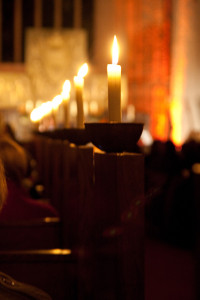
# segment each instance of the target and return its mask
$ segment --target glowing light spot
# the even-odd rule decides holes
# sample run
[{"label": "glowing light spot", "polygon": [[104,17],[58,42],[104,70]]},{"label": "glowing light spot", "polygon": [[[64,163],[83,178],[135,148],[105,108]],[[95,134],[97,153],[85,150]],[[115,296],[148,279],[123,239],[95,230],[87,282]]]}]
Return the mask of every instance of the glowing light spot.
[{"label": "glowing light spot", "polygon": [[82,78],[86,76],[88,72],[88,64],[86,63],[84,63],[80,68],[78,72],[78,77],[81,77]]},{"label": "glowing light spot", "polygon": [[117,40],[116,35],[114,37],[112,49],[112,64],[117,64],[118,62],[119,52],[119,48]]},{"label": "glowing light spot", "polygon": [[61,95],[64,101],[69,99],[70,98],[71,84],[70,80],[66,80],[63,85],[63,89]]},{"label": "glowing light spot", "polygon": [[170,108],[171,119],[172,125],[171,138],[175,145],[179,146],[180,144],[181,146],[181,126],[182,112],[182,108],[180,102],[178,101],[173,100],[171,103]]}]

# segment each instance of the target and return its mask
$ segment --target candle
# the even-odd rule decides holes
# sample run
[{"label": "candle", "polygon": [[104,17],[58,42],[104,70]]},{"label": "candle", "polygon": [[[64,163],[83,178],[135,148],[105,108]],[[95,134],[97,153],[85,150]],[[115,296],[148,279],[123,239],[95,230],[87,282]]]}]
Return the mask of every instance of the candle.
[{"label": "candle", "polygon": [[109,121],[120,122],[121,122],[121,66],[117,64],[118,62],[118,45],[116,36],[114,36],[114,38],[112,50],[112,64],[108,64],[107,66],[108,86],[108,109]]},{"label": "candle", "polygon": [[84,80],[84,76],[87,74],[88,70],[88,66],[85,62],[79,70],[78,75],[74,77],[75,90],[77,109],[77,128],[84,128],[84,117],[83,100],[83,96]]},{"label": "candle", "polygon": [[64,114],[64,118],[65,128],[69,128],[69,102],[70,96],[71,84],[69,80],[66,80],[63,85],[63,88],[61,96],[62,96],[63,102]]},{"label": "candle", "polygon": [[54,123],[55,128],[57,125],[57,113],[59,106],[62,102],[62,98],[61,95],[56,95],[58,96],[55,96],[51,102],[52,102],[52,116]]}]

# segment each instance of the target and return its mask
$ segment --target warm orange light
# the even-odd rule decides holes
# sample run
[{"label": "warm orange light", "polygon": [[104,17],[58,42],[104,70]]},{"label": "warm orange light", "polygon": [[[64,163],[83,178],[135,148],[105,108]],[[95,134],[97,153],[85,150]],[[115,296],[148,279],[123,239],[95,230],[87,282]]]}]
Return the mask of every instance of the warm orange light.
[{"label": "warm orange light", "polygon": [[112,49],[112,64],[116,64],[118,63],[119,53],[119,48],[117,40],[116,35],[114,37]]},{"label": "warm orange light", "polygon": [[119,50],[116,36],[114,36],[112,51],[112,64],[108,64],[107,66],[108,86],[108,111],[109,121],[121,122],[121,66],[117,64],[118,62]]},{"label": "warm orange light", "polygon": [[69,80],[65,80],[64,84],[63,85],[63,89],[61,94],[63,102],[64,119],[65,124],[65,128],[68,128],[70,126],[69,117],[69,102],[70,98],[71,82]]},{"label": "warm orange light", "polygon": [[78,77],[84,78],[87,74],[88,72],[88,64],[86,63],[84,63],[80,68],[78,72]]},{"label": "warm orange light", "polygon": [[95,114],[97,114],[99,109],[98,104],[98,102],[94,100],[93,99],[90,103],[89,107],[90,109],[90,113]]},{"label": "warm orange light", "polygon": [[152,106],[152,113],[151,111],[152,116],[151,129],[151,134],[154,139],[158,139],[164,141],[168,139],[169,137],[169,128],[168,111],[168,109],[169,111],[167,98],[168,96],[165,88],[160,86],[161,85],[155,85],[153,89],[152,90],[152,103],[151,108]]},{"label": "warm orange light", "polygon": [[83,128],[84,126],[84,117],[83,98],[84,80],[84,78],[88,72],[88,67],[87,63],[84,63],[79,70],[77,76],[74,76],[75,92],[76,96],[77,110],[77,127],[79,128]]},{"label": "warm orange light", "polygon": [[32,110],[31,115],[30,113],[30,118],[32,122],[37,122],[39,121],[46,116],[51,113],[52,109],[52,102],[50,101],[46,101],[48,102],[43,103],[39,106]]},{"label": "warm orange light", "polygon": [[61,95],[64,101],[69,99],[70,97],[71,84],[69,80],[66,80],[63,85],[62,95],[61,93]]},{"label": "warm orange light", "polygon": [[62,100],[62,99],[61,95],[58,95],[54,97],[52,101],[52,109],[55,111],[57,111],[60,104],[61,104]]},{"label": "warm orange light", "polygon": [[180,146],[182,142],[181,137],[181,128],[182,110],[181,104],[179,101],[173,100],[170,105],[171,122],[172,124],[171,138],[174,143],[176,146]]},{"label": "warm orange light", "polygon": [[37,122],[41,120],[43,116],[43,115],[39,109],[38,108],[34,108],[36,109],[33,109],[30,115],[30,118],[32,122]]},{"label": "warm orange light", "polygon": [[166,114],[164,113],[157,113],[157,124],[156,122],[154,130],[156,135],[155,138],[162,140],[165,140],[166,138],[166,125],[167,121]]}]

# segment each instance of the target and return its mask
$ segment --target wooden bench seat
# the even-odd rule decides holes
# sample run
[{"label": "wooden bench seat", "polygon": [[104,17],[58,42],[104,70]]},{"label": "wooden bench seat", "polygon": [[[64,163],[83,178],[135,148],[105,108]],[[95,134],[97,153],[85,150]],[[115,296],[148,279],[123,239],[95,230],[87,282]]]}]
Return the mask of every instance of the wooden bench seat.
[{"label": "wooden bench seat", "polygon": [[38,219],[26,221],[16,222],[0,222],[0,249],[3,250],[41,249],[46,249],[57,248],[61,247],[61,222],[59,218],[46,218],[42,219]]},{"label": "wooden bench seat", "polygon": [[70,299],[77,299],[77,268],[76,257],[72,255],[71,251],[68,249],[54,249],[47,250],[26,250],[4,251],[0,251],[0,271],[12,277],[16,280],[35,286],[43,290],[49,294],[52,298],[57,300]]}]

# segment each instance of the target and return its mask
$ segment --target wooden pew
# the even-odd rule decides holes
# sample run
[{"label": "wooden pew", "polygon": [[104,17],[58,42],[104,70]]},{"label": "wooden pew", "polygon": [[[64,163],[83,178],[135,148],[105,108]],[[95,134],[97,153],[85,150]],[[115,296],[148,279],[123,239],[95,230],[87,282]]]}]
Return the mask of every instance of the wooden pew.
[{"label": "wooden pew", "polygon": [[[89,146],[76,146],[70,143],[70,146],[65,148],[63,159],[63,179],[62,181],[63,185],[62,192],[63,190],[62,203],[62,212],[61,216],[63,229],[63,247],[69,247],[78,254],[77,270],[78,274],[78,288],[80,299],[93,299],[92,276],[92,259],[93,255],[91,246],[92,240],[91,234],[92,232],[92,217],[93,213],[92,209],[94,181],[93,180],[93,147]],[[85,295],[85,298],[84,298],[80,295]]]},{"label": "wooden pew", "polygon": [[78,298],[77,281],[77,263],[76,256],[72,254],[69,249],[53,249],[49,250],[29,250],[7,251],[0,251],[0,270],[5,273],[12,277],[16,280],[35,286],[43,290],[49,294],[53,299],[59,300],[70,299],[77,300],[82,298]]},{"label": "wooden pew", "polygon": [[9,250],[42,249],[46,249],[57,248],[61,247],[62,242],[61,237],[61,222],[59,218],[46,218],[42,219],[38,219],[26,221],[10,222],[0,222],[0,250]]},{"label": "wooden pew", "polygon": [[93,154],[93,147],[83,146],[76,146],[63,141],[62,146],[61,183],[61,218],[63,226],[63,247],[68,247],[79,254],[78,263],[77,262],[79,278],[82,285],[79,291],[83,289],[83,285],[87,287],[87,295],[91,294],[93,300],[102,299],[122,299],[127,300],[131,299],[144,300],[144,159],[143,155],[134,153],[105,153],[100,151]]},{"label": "wooden pew", "polygon": [[52,139],[50,140],[48,139],[47,147],[48,147],[46,154],[46,159],[47,161],[45,166],[46,172],[46,179],[45,188],[47,189],[47,193],[48,197],[49,198],[52,205],[56,208],[60,215],[62,214],[62,209],[63,179],[64,173],[63,162],[64,156],[66,151],[69,146],[69,142],[56,139]]},{"label": "wooden pew", "polygon": [[69,146],[69,142],[61,140],[54,138],[49,135],[36,134],[34,137],[35,153],[35,157],[38,167],[39,176],[40,180],[44,186],[45,194],[44,196],[48,198],[53,206],[57,209],[60,214],[61,208],[62,188],[63,184],[62,185],[63,175],[63,156],[65,152],[67,147]]},{"label": "wooden pew", "polygon": [[94,258],[93,262],[94,272],[93,280],[94,292],[94,299],[130,299],[144,300],[144,160],[143,155],[134,153],[109,153],[99,152],[94,154],[95,186],[93,209],[93,221],[94,235],[93,239],[94,243]]},{"label": "wooden pew", "polygon": [[33,155],[37,163],[37,168],[39,176],[39,180],[44,184],[43,179],[44,181],[44,175],[45,167],[44,169],[45,163],[45,144],[47,140],[47,138],[37,134],[36,133],[33,137],[33,146],[34,150],[33,151]]},{"label": "wooden pew", "polygon": [[63,233],[64,231],[63,239],[64,247],[68,247],[73,248],[82,245],[86,244],[90,241],[89,232],[90,232],[92,208],[93,194],[93,147],[87,146],[77,146],[70,144],[70,147],[65,147],[63,158],[62,202],[61,217],[63,224]]},{"label": "wooden pew", "polygon": [[38,174],[39,176],[39,181],[44,185],[45,191],[45,197],[52,199],[52,182],[54,178],[57,174],[54,173],[54,168],[57,168],[59,164],[58,163],[58,159],[60,152],[59,154],[60,149],[58,146],[58,142],[49,136],[39,134],[35,134],[33,143],[35,150],[32,152],[35,153],[35,157],[34,157],[37,163]]},{"label": "wooden pew", "polygon": [[196,163],[192,166],[192,170],[191,175],[193,187],[193,191],[191,191],[191,195],[193,195],[194,199],[193,198],[194,203],[192,203],[192,197],[191,200],[191,205],[193,205],[193,221],[194,229],[193,227],[194,243],[194,248],[195,268],[195,285],[196,299],[200,299],[200,288],[199,284],[200,272],[200,191],[199,187],[200,183],[200,163]]},{"label": "wooden pew", "polygon": [[93,197],[93,147],[89,146],[77,146],[74,144],[70,144],[67,140],[41,135],[36,135],[35,140],[36,146],[36,158],[41,174],[40,176],[46,191],[46,196],[54,207],[58,210],[62,221],[63,235],[63,247],[76,247],[79,243],[79,245],[89,240],[89,231],[88,226],[91,226],[90,222],[91,210],[91,204]]}]

